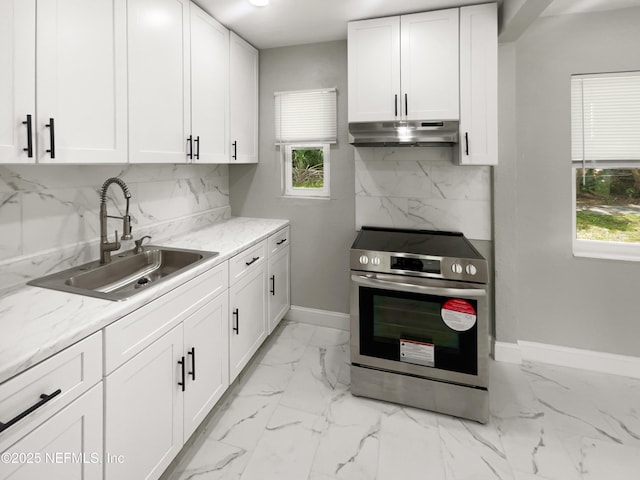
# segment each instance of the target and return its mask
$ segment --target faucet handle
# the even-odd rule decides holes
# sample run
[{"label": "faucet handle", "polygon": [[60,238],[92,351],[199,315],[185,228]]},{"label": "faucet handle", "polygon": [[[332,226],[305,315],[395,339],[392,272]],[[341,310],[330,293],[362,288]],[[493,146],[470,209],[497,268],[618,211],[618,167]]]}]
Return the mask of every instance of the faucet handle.
[{"label": "faucet handle", "polygon": [[143,241],[146,239],[151,239],[152,237],[148,235],[145,235],[139,239],[134,241],[135,244],[134,253],[140,253],[143,251],[142,246]]}]

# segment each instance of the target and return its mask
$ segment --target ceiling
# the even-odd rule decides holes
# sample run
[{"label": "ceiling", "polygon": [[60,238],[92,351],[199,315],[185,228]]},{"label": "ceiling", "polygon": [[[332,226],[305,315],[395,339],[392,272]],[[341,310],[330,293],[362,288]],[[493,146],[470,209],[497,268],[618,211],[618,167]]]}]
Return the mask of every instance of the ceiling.
[{"label": "ceiling", "polygon": [[346,39],[348,21],[447,8],[472,4],[487,3],[487,0],[270,0],[270,5],[263,7],[255,7],[246,0],[195,0],[196,3],[220,22],[244,38],[259,49]]},{"label": "ceiling", "polygon": [[[259,49],[346,39],[348,21],[447,8],[473,4],[486,3],[488,0],[271,0],[267,7],[256,7],[250,4],[248,0],[195,0],[196,3],[226,26],[240,35]],[[640,0],[554,0],[542,15],[555,15],[640,6]],[[498,0],[498,3],[512,1],[519,3],[537,0]]]}]

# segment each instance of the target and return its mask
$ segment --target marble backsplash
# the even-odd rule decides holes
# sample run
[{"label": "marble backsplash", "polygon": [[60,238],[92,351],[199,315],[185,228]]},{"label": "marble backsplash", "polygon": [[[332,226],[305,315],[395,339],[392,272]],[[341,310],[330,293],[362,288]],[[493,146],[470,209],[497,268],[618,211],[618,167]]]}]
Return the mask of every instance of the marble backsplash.
[{"label": "marble backsplash", "polygon": [[[151,234],[154,242],[230,215],[228,165],[121,165],[107,166],[12,165],[0,167],[0,289],[23,283],[31,278],[50,273],[98,258],[99,230],[99,192],[102,184],[107,178],[117,176],[125,181],[131,193],[130,210],[133,238]],[[124,212],[125,202],[121,189],[115,184],[108,189],[108,214],[121,216]],[[108,223],[109,237],[112,241],[116,228],[121,234],[122,222],[111,218]],[[133,241],[122,241],[122,249],[133,247]]]},{"label": "marble backsplash", "polygon": [[469,238],[480,240],[492,240],[491,166],[460,166],[452,163],[452,148],[444,147],[361,147],[355,148],[356,202],[356,228],[360,229],[361,225],[461,231]]}]

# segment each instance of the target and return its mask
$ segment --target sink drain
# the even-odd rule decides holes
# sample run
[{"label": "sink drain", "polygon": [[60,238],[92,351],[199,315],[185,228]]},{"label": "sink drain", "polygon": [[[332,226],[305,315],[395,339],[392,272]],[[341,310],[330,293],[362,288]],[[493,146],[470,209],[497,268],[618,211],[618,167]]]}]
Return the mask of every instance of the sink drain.
[{"label": "sink drain", "polygon": [[135,288],[140,288],[146,286],[151,280],[147,277],[143,277],[139,279],[138,280],[135,285]]}]

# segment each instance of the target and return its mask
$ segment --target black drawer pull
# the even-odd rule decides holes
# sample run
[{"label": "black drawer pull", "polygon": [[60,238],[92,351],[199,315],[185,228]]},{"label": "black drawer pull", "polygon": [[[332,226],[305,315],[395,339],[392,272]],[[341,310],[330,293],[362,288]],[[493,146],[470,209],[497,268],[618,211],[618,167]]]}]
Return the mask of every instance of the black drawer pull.
[{"label": "black drawer pull", "polygon": [[465,155],[468,156],[469,156],[469,147],[468,132],[465,132]]},{"label": "black drawer pull", "polygon": [[196,149],[195,158],[195,159],[199,159],[200,157],[200,139],[198,135],[195,140]]},{"label": "black drawer pull", "polygon": [[246,266],[250,266],[251,265],[257,261],[258,261],[260,257],[259,256],[257,257],[253,257],[251,261],[247,262],[245,262]]},{"label": "black drawer pull", "polygon": [[236,326],[231,329],[236,332],[237,335],[239,335],[239,310],[237,307],[235,310],[234,308],[233,314],[236,318]]},{"label": "black drawer pull", "polygon": [[276,243],[276,245],[280,245],[286,242],[288,240],[285,238],[281,240]]},{"label": "black drawer pull", "polygon": [[55,158],[55,141],[54,118],[50,118],[49,123],[44,126],[48,127],[50,130],[50,149],[46,150],[47,153],[50,153],[50,158],[53,159]]},{"label": "black drawer pull", "polygon": [[191,355],[191,372],[188,372],[192,377],[193,382],[194,381],[196,380],[195,373],[195,347],[192,347],[190,351],[189,350],[188,355]]},{"label": "black drawer pull", "polygon": [[237,141],[234,141],[232,144],[234,152],[232,156],[233,159],[236,160],[237,160]]},{"label": "black drawer pull", "polygon": [[182,392],[186,391],[185,390],[185,383],[186,385],[185,378],[185,358],[183,355],[180,360],[178,362],[181,366],[181,377],[182,381],[177,384],[182,387],[181,388]]},{"label": "black drawer pull", "polygon": [[27,128],[27,147],[22,150],[27,152],[28,158],[33,158],[33,144],[32,121],[32,115],[27,113],[26,121],[22,122]]},{"label": "black drawer pull", "polygon": [[0,432],[4,431],[30,414],[47,403],[48,402],[61,393],[61,389],[57,389],[57,390],[50,394],[41,394],[39,398],[42,399],[41,400],[6,423],[0,422]]},{"label": "black drawer pull", "polygon": [[275,296],[275,275],[272,275],[271,277],[272,287],[270,291],[270,293],[273,295],[271,296]]},{"label": "black drawer pull", "polygon": [[187,159],[193,159],[193,140],[192,135],[188,135],[190,136],[187,139],[187,147],[188,145],[187,152]]}]

